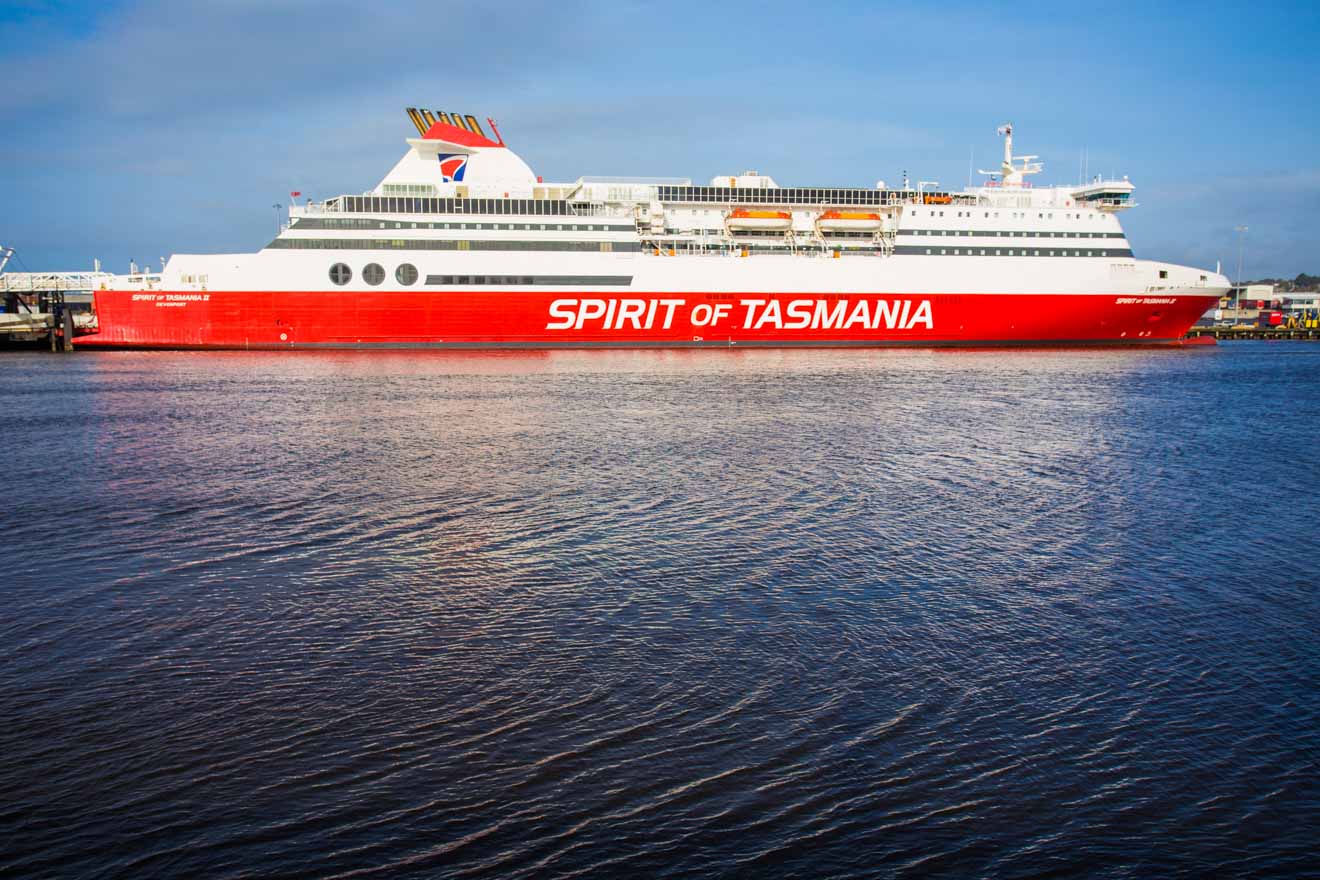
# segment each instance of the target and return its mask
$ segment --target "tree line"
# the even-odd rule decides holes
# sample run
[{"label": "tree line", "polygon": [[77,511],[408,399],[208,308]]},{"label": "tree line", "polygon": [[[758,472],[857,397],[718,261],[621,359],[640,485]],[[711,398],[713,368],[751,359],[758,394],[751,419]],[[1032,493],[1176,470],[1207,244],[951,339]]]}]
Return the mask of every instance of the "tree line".
[{"label": "tree line", "polygon": [[1283,292],[1310,291],[1320,289],[1320,276],[1300,272],[1294,279],[1272,278],[1267,278],[1245,282],[1245,284],[1266,284],[1273,285],[1277,292]]}]

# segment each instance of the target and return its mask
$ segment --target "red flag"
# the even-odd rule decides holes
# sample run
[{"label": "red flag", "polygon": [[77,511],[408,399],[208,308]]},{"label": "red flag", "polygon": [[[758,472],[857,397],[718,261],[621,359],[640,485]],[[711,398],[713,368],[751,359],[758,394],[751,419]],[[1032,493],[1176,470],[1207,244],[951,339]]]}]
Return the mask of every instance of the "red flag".
[{"label": "red flag", "polygon": [[302,195],[300,194],[303,194],[299,191],[295,191],[290,193],[291,198],[296,198]]}]

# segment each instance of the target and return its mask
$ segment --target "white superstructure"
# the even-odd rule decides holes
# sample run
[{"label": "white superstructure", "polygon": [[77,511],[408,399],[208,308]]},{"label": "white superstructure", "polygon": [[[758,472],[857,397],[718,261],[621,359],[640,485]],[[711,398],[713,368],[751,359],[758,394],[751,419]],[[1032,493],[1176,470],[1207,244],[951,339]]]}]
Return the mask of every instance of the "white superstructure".
[{"label": "white superstructure", "polygon": [[[1227,286],[1222,275],[1135,258],[1118,216],[1133,204],[1131,181],[1096,179],[1082,186],[1032,187],[1028,177],[1041,171],[1041,164],[1012,154],[1012,126],[1006,126],[1003,168],[983,184],[954,193],[907,183],[894,189],[783,187],[756,170],[717,178],[704,187],[685,179],[583,177],[566,183],[542,183],[523,160],[501,143],[474,146],[438,138],[410,138],[408,151],[369,193],[289,207],[289,225],[262,251],[252,254],[174,256],[154,283],[158,286],[237,289],[303,289],[324,284],[331,259],[355,251],[410,250],[420,274],[499,276],[559,272],[570,274],[628,271],[653,289],[747,290],[750,274],[762,273],[803,290],[899,289],[920,292],[1144,292],[1171,288]],[[504,272],[510,250],[517,250],[521,272]],[[356,276],[338,287],[372,289]]]}]

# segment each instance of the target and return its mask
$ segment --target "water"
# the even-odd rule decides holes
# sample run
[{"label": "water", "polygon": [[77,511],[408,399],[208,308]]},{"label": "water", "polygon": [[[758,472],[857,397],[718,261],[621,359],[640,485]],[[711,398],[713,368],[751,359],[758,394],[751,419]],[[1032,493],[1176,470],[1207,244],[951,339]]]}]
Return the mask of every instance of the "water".
[{"label": "water", "polygon": [[5,587],[0,646],[0,874],[19,876],[455,876],[1107,876],[1293,875],[1317,869],[1320,628],[1316,430],[1320,425],[1320,345],[1245,343],[1198,351],[377,353],[0,354],[7,490],[0,528]]}]

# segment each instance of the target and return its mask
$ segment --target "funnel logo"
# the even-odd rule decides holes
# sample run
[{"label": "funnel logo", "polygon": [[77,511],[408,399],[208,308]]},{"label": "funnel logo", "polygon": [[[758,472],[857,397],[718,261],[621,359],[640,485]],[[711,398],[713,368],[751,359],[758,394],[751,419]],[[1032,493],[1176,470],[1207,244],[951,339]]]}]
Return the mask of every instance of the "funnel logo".
[{"label": "funnel logo", "polygon": [[440,154],[439,161],[442,177],[442,182],[463,182],[469,156],[465,154],[455,155]]}]

